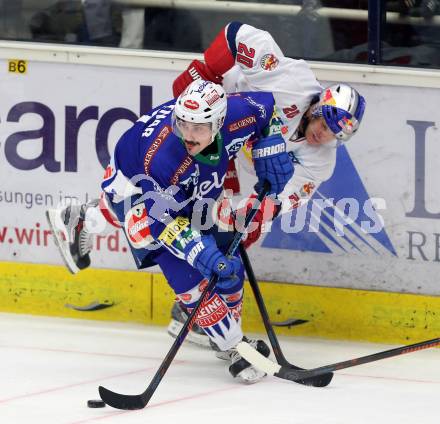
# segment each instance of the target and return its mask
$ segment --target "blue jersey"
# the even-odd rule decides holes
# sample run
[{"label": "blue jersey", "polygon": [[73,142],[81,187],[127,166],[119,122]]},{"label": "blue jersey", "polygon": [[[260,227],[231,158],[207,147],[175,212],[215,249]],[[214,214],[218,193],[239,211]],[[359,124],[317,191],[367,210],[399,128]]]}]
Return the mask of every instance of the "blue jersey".
[{"label": "blue jersey", "polygon": [[[228,95],[227,113],[224,124],[212,144],[200,153],[194,156],[189,155],[182,140],[172,130],[172,116],[175,100],[169,102],[160,106],[138,120],[133,127],[124,134],[116,145],[111,169],[102,185],[114,203],[135,191],[140,194],[148,216],[148,235],[155,241],[159,240],[177,256],[181,256],[179,252],[173,251],[172,246],[166,246],[167,237],[162,237],[167,223],[165,218],[185,217],[191,221],[194,212],[200,209],[206,201],[214,201],[220,196],[230,157],[234,157],[245,143],[258,143],[258,140],[281,130],[281,124],[275,112],[274,98],[270,92],[245,92]],[[121,177],[124,182],[129,179],[135,189],[131,191],[121,182]],[[116,173],[124,175],[117,178]]]}]

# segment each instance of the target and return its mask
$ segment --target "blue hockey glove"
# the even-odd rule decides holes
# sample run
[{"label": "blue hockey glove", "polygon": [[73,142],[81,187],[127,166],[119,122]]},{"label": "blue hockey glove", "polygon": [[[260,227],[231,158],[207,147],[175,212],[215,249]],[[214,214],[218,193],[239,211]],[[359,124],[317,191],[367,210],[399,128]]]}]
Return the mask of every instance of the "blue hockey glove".
[{"label": "blue hockey glove", "polygon": [[197,269],[204,277],[209,279],[213,274],[217,274],[223,282],[222,284],[231,284],[226,281],[233,278],[235,273],[240,269],[240,260],[235,257],[226,257],[217,247],[214,237],[210,235],[211,236],[202,236],[189,242],[184,249],[185,258],[189,264]]},{"label": "blue hockey glove", "polygon": [[255,188],[257,192],[262,188],[265,179],[271,184],[271,188],[269,194],[280,194],[283,190],[285,186],[292,176],[294,171],[292,162],[289,157],[286,151],[286,145],[284,139],[279,135],[272,135],[257,142],[252,151],[252,156],[254,160],[254,166],[258,178],[258,182]]},{"label": "blue hockey glove", "polygon": [[234,256],[227,256],[227,258],[232,264],[234,268],[234,273],[230,275],[227,277],[220,277],[216,285],[220,288],[224,290],[228,290],[232,288],[238,284],[239,283],[239,279],[238,275],[237,275],[241,267],[241,261],[238,257]]}]

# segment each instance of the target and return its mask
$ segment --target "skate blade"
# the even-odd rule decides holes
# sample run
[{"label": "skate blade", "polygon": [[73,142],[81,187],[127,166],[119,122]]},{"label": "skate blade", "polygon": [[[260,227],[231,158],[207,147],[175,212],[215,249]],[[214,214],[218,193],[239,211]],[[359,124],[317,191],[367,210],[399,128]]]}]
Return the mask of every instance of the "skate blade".
[{"label": "skate blade", "polygon": [[239,373],[236,377],[237,380],[244,384],[249,385],[254,384],[260,381],[265,377],[268,375],[252,366],[246,369],[245,369]]},{"label": "skate blade", "polygon": [[[186,340],[191,343],[203,348],[207,348],[211,349],[208,336],[201,335],[190,331],[186,337]],[[168,334],[172,337],[176,338],[183,326],[183,324],[173,319],[170,323],[167,329]]]}]

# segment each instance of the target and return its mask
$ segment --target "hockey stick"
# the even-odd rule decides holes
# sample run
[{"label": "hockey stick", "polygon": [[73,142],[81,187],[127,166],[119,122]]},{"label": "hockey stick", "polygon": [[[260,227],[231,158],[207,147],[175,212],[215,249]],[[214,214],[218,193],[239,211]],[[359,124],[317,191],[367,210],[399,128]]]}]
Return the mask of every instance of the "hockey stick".
[{"label": "hockey stick", "polygon": [[[146,406],[160,383],[188,333],[202,305],[209,296],[218,281],[216,273],[209,281],[200,298],[196,305],[190,314],[170,349],[153,378],[149,385],[143,393],[136,395],[130,395],[120,394],[109,390],[99,385],[99,393],[103,401],[108,405],[118,409],[129,410],[143,409]],[[258,195],[246,217],[243,230],[236,233],[227,251],[226,255],[230,255],[234,254],[240,243],[246,231],[246,229],[254,217],[261,203],[267,194],[270,188],[269,183],[265,182],[264,186]]]},{"label": "hockey stick", "polygon": [[[283,354],[275,332],[273,328],[259,287],[248,256],[243,244],[240,244],[240,255],[242,259],[246,273],[265,327],[271,345],[278,364],[285,368],[293,370],[304,370],[290,363],[289,363]],[[294,380],[295,382],[300,384],[318,387],[326,387],[331,381],[334,374],[330,372],[314,377]]]},{"label": "hockey stick", "polygon": [[295,369],[281,364],[277,364],[262,355],[248,344],[244,342],[240,342],[237,347],[238,353],[255,366],[268,374],[284,379],[297,382],[300,379],[307,379],[324,375],[331,372],[380,360],[437,346],[440,346],[440,338],[429,340],[384,351],[369,355],[311,369]]}]

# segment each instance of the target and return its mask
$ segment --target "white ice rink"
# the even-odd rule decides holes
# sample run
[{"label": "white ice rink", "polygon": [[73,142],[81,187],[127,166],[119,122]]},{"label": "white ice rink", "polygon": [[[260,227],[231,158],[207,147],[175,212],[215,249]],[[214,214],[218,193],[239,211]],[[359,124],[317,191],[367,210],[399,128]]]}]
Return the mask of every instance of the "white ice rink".
[{"label": "white ice rink", "polygon": [[[312,388],[271,377],[249,387],[235,382],[225,370],[223,362],[215,358],[212,352],[185,343],[156,391],[147,408],[139,411],[121,411],[107,407],[100,409],[90,409],[85,405],[88,399],[99,398],[97,389],[99,385],[125,394],[138,394],[146,388],[172,343],[164,328],[153,328],[133,325],[0,314],[0,424],[68,424],[91,423],[116,424],[120,423],[191,424],[238,423],[263,424],[396,424],[438,424],[440,420],[440,349],[431,349],[352,368],[337,372],[331,384],[326,388]],[[279,338],[285,355],[292,362],[305,367],[314,367],[384,350],[390,346],[307,339]]]}]

